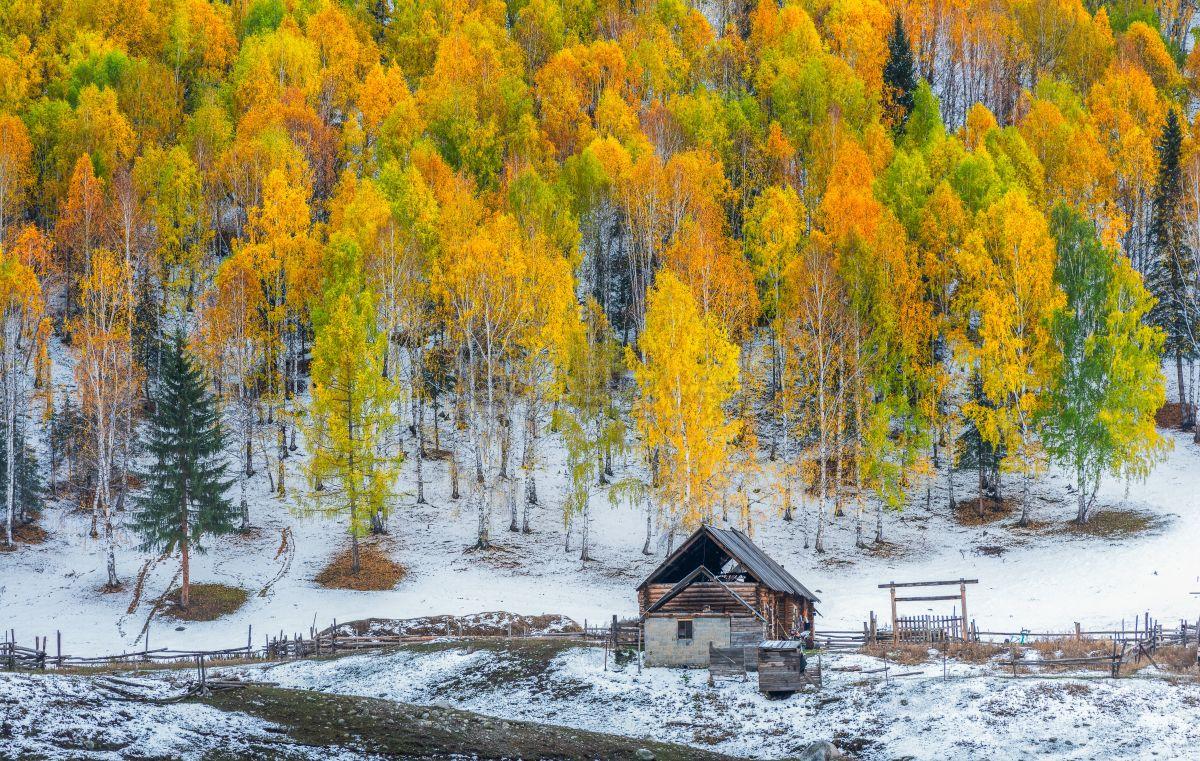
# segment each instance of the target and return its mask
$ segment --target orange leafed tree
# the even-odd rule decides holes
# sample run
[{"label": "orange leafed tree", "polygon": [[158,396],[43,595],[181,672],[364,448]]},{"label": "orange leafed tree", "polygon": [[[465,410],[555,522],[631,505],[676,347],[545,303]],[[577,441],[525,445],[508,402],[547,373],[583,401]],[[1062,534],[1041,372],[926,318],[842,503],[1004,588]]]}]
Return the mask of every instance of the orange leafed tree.
[{"label": "orange leafed tree", "polygon": [[18,217],[24,197],[32,181],[31,167],[32,146],[27,129],[22,121],[16,116],[6,113],[0,113],[0,245],[5,241],[8,226]]}]

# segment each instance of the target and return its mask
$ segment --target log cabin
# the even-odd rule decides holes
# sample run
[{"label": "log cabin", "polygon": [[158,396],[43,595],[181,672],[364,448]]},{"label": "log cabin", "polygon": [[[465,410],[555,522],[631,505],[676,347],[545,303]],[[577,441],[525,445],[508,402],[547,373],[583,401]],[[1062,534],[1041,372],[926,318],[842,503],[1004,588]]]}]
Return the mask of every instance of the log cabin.
[{"label": "log cabin", "polygon": [[710,648],[744,650],[748,667],[757,662],[757,647],[763,640],[812,640],[817,597],[740,531],[702,525],[638,586],[639,610],[644,631],[646,665],[700,667],[709,665]]}]

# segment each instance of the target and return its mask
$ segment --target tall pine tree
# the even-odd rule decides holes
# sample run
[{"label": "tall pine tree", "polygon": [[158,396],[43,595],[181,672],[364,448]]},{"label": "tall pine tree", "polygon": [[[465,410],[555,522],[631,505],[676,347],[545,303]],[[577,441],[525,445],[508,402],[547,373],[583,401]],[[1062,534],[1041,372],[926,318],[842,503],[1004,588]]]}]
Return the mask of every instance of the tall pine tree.
[{"label": "tall pine tree", "polygon": [[1196,260],[1186,240],[1186,230],[1182,207],[1183,191],[1180,157],[1182,134],[1177,111],[1170,109],[1157,146],[1159,166],[1154,193],[1150,233],[1152,250],[1146,274],[1146,285],[1157,301],[1150,312],[1150,321],[1165,332],[1164,352],[1175,360],[1178,395],[1184,428],[1194,425],[1194,411],[1188,407],[1183,366],[1185,360],[1195,357],[1197,343]]},{"label": "tall pine tree", "polygon": [[172,552],[179,548],[182,567],[181,607],[187,608],[190,601],[190,554],[203,552],[201,538],[206,535],[217,536],[234,531],[238,512],[232,502],[224,496],[231,483],[226,478],[226,464],[223,454],[224,436],[214,397],[207,389],[201,373],[186,350],[183,335],[177,332],[162,353],[162,365],[147,440],[153,464],[146,476],[146,484],[134,523],[135,529],[142,538],[144,550]]},{"label": "tall pine tree", "polygon": [[888,56],[883,72],[885,102],[890,102],[893,113],[893,126],[898,132],[903,128],[913,107],[914,97],[918,84],[911,44],[901,16],[896,14],[893,29],[888,38]]}]

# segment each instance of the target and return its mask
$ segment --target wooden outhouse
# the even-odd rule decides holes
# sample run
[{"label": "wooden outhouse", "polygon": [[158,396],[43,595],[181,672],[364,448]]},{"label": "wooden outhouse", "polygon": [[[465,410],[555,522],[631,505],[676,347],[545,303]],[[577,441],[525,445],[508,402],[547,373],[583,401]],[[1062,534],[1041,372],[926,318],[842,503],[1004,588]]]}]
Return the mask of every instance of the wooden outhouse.
[{"label": "wooden outhouse", "polygon": [[735,529],[721,529],[706,525],[696,531],[638,586],[639,606],[644,629],[645,657],[647,665],[703,667],[709,665],[710,648],[744,650],[746,667],[753,670],[757,663],[757,647],[763,640],[812,639],[816,596],[752,542],[747,535]]}]

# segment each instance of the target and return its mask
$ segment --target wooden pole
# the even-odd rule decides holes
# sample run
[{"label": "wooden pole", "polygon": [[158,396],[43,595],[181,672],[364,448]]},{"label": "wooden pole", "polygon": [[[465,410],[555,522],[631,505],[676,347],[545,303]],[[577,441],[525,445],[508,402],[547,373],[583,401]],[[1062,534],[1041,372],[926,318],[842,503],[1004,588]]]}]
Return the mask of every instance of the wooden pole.
[{"label": "wooden pole", "polygon": [[967,609],[966,586],[965,580],[960,580],[960,584],[961,608],[964,625],[967,620]]},{"label": "wooden pole", "polygon": [[893,585],[890,589],[892,626],[893,636],[893,644],[898,643],[899,639],[898,635],[896,589]]},{"label": "wooden pole", "polygon": [[637,671],[640,676],[642,670],[642,627],[639,625],[637,632]]}]

